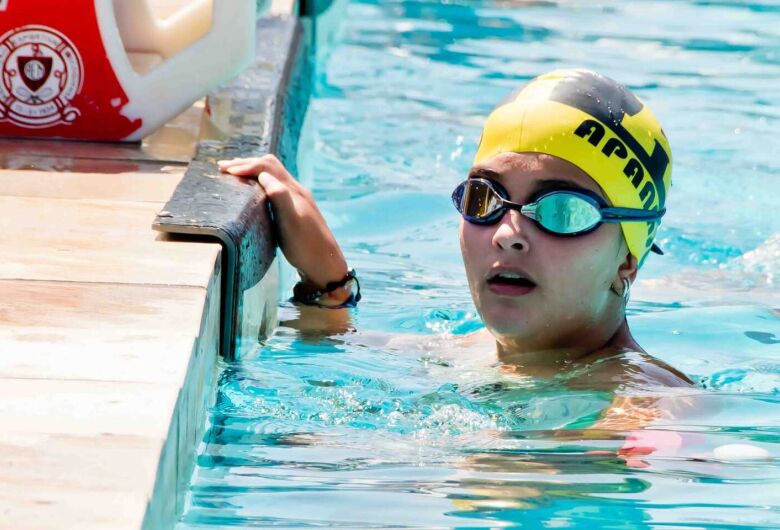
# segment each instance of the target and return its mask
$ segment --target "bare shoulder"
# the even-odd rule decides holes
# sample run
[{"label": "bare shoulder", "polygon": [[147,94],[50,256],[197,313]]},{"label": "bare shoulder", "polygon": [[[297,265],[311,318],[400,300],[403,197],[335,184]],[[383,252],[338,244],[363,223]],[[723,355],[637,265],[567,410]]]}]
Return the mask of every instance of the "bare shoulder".
[{"label": "bare shoulder", "polygon": [[635,351],[624,351],[591,361],[589,369],[585,371],[589,385],[642,389],[682,387],[694,387],[693,382],[683,373],[661,360],[654,357],[648,353]]},{"label": "bare shoulder", "polygon": [[641,375],[640,380],[666,387],[689,387],[693,386],[693,382],[683,373],[663,361],[643,352],[631,352],[627,359],[637,368],[637,372]]}]

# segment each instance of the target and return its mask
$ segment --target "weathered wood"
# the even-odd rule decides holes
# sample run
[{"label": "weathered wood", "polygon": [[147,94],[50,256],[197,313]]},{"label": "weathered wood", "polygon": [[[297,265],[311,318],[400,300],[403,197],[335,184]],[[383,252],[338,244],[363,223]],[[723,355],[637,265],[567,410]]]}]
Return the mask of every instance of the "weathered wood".
[{"label": "weathered wood", "polygon": [[38,171],[0,171],[0,330],[0,467],[0,528],[14,530],[60,528],[105,529],[171,528],[180,512],[216,381],[216,361],[220,329],[221,247],[217,244],[171,242],[151,228],[151,221],[182,175],[163,171],[159,164],[147,166],[148,174],[104,173],[105,166],[97,159],[86,159],[96,164],[79,174]]}]

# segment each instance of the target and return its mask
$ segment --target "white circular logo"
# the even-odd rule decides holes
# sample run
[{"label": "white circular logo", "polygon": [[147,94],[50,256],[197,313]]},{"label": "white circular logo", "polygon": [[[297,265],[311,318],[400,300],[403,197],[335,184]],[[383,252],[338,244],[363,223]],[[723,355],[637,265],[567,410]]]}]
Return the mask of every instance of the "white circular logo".
[{"label": "white circular logo", "polygon": [[65,35],[49,27],[29,25],[6,32],[0,39],[0,119],[25,128],[43,128],[65,123],[72,123],[80,114],[79,110],[70,104],[74,97],[81,91],[83,84],[83,64],[79,52]]},{"label": "white circular logo", "polygon": [[33,81],[38,81],[43,79],[46,75],[46,69],[42,62],[38,60],[32,60],[27,63],[24,68],[24,73],[27,78]]}]

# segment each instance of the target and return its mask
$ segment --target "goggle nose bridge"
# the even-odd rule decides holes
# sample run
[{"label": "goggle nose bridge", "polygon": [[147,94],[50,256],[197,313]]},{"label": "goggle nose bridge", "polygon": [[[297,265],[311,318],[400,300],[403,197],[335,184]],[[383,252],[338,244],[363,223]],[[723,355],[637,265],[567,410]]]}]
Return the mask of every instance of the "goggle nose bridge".
[{"label": "goggle nose bridge", "polygon": [[506,199],[505,199],[492,190],[500,200],[500,206],[494,210],[488,213],[486,217],[490,217],[501,210],[505,210],[500,215],[502,216],[509,211],[512,210],[518,211],[522,215],[534,221],[538,221],[538,217],[537,213],[538,209],[538,202],[534,202],[523,204],[515,203]]}]

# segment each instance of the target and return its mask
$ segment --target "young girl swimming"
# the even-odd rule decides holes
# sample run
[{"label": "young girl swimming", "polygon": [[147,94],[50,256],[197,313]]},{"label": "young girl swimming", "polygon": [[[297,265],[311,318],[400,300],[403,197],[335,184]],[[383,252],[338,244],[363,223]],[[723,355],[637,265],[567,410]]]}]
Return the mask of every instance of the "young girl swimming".
[{"label": "young girl swimming", "polygon": [[[584,70],[556,70],[533,80],[496,107],[486,121],[469,177],[452,192],[453,203],[462,217],[459,230],[461,249],[471,295],[486,329],[453,341],[466,350],[482,350],[488,344],[502,370],[543,377],[577,372],[578,376],[567,384],[599,389],[681,387],[692,385],[685,375],[647,354],[631,335],[625,313],[630,288],[650,251],[661,252],[652,241],[663,215],[671,177],[671,151],[660,125],[646,105],[623,86],[604,76]],[[277,158],[263,157],[219,162],[220,170],[239,176],[256,177],[273,204],[283,253],[302,276],[293,297],[304,304],[326,307],[328,311],[341,311],[359,301],[356,279],[310,193],[293,178]],[[599,426],[632,429],[663,416],[669,410],[654,399],[631,402],[623,398],[604,413]]]}]

